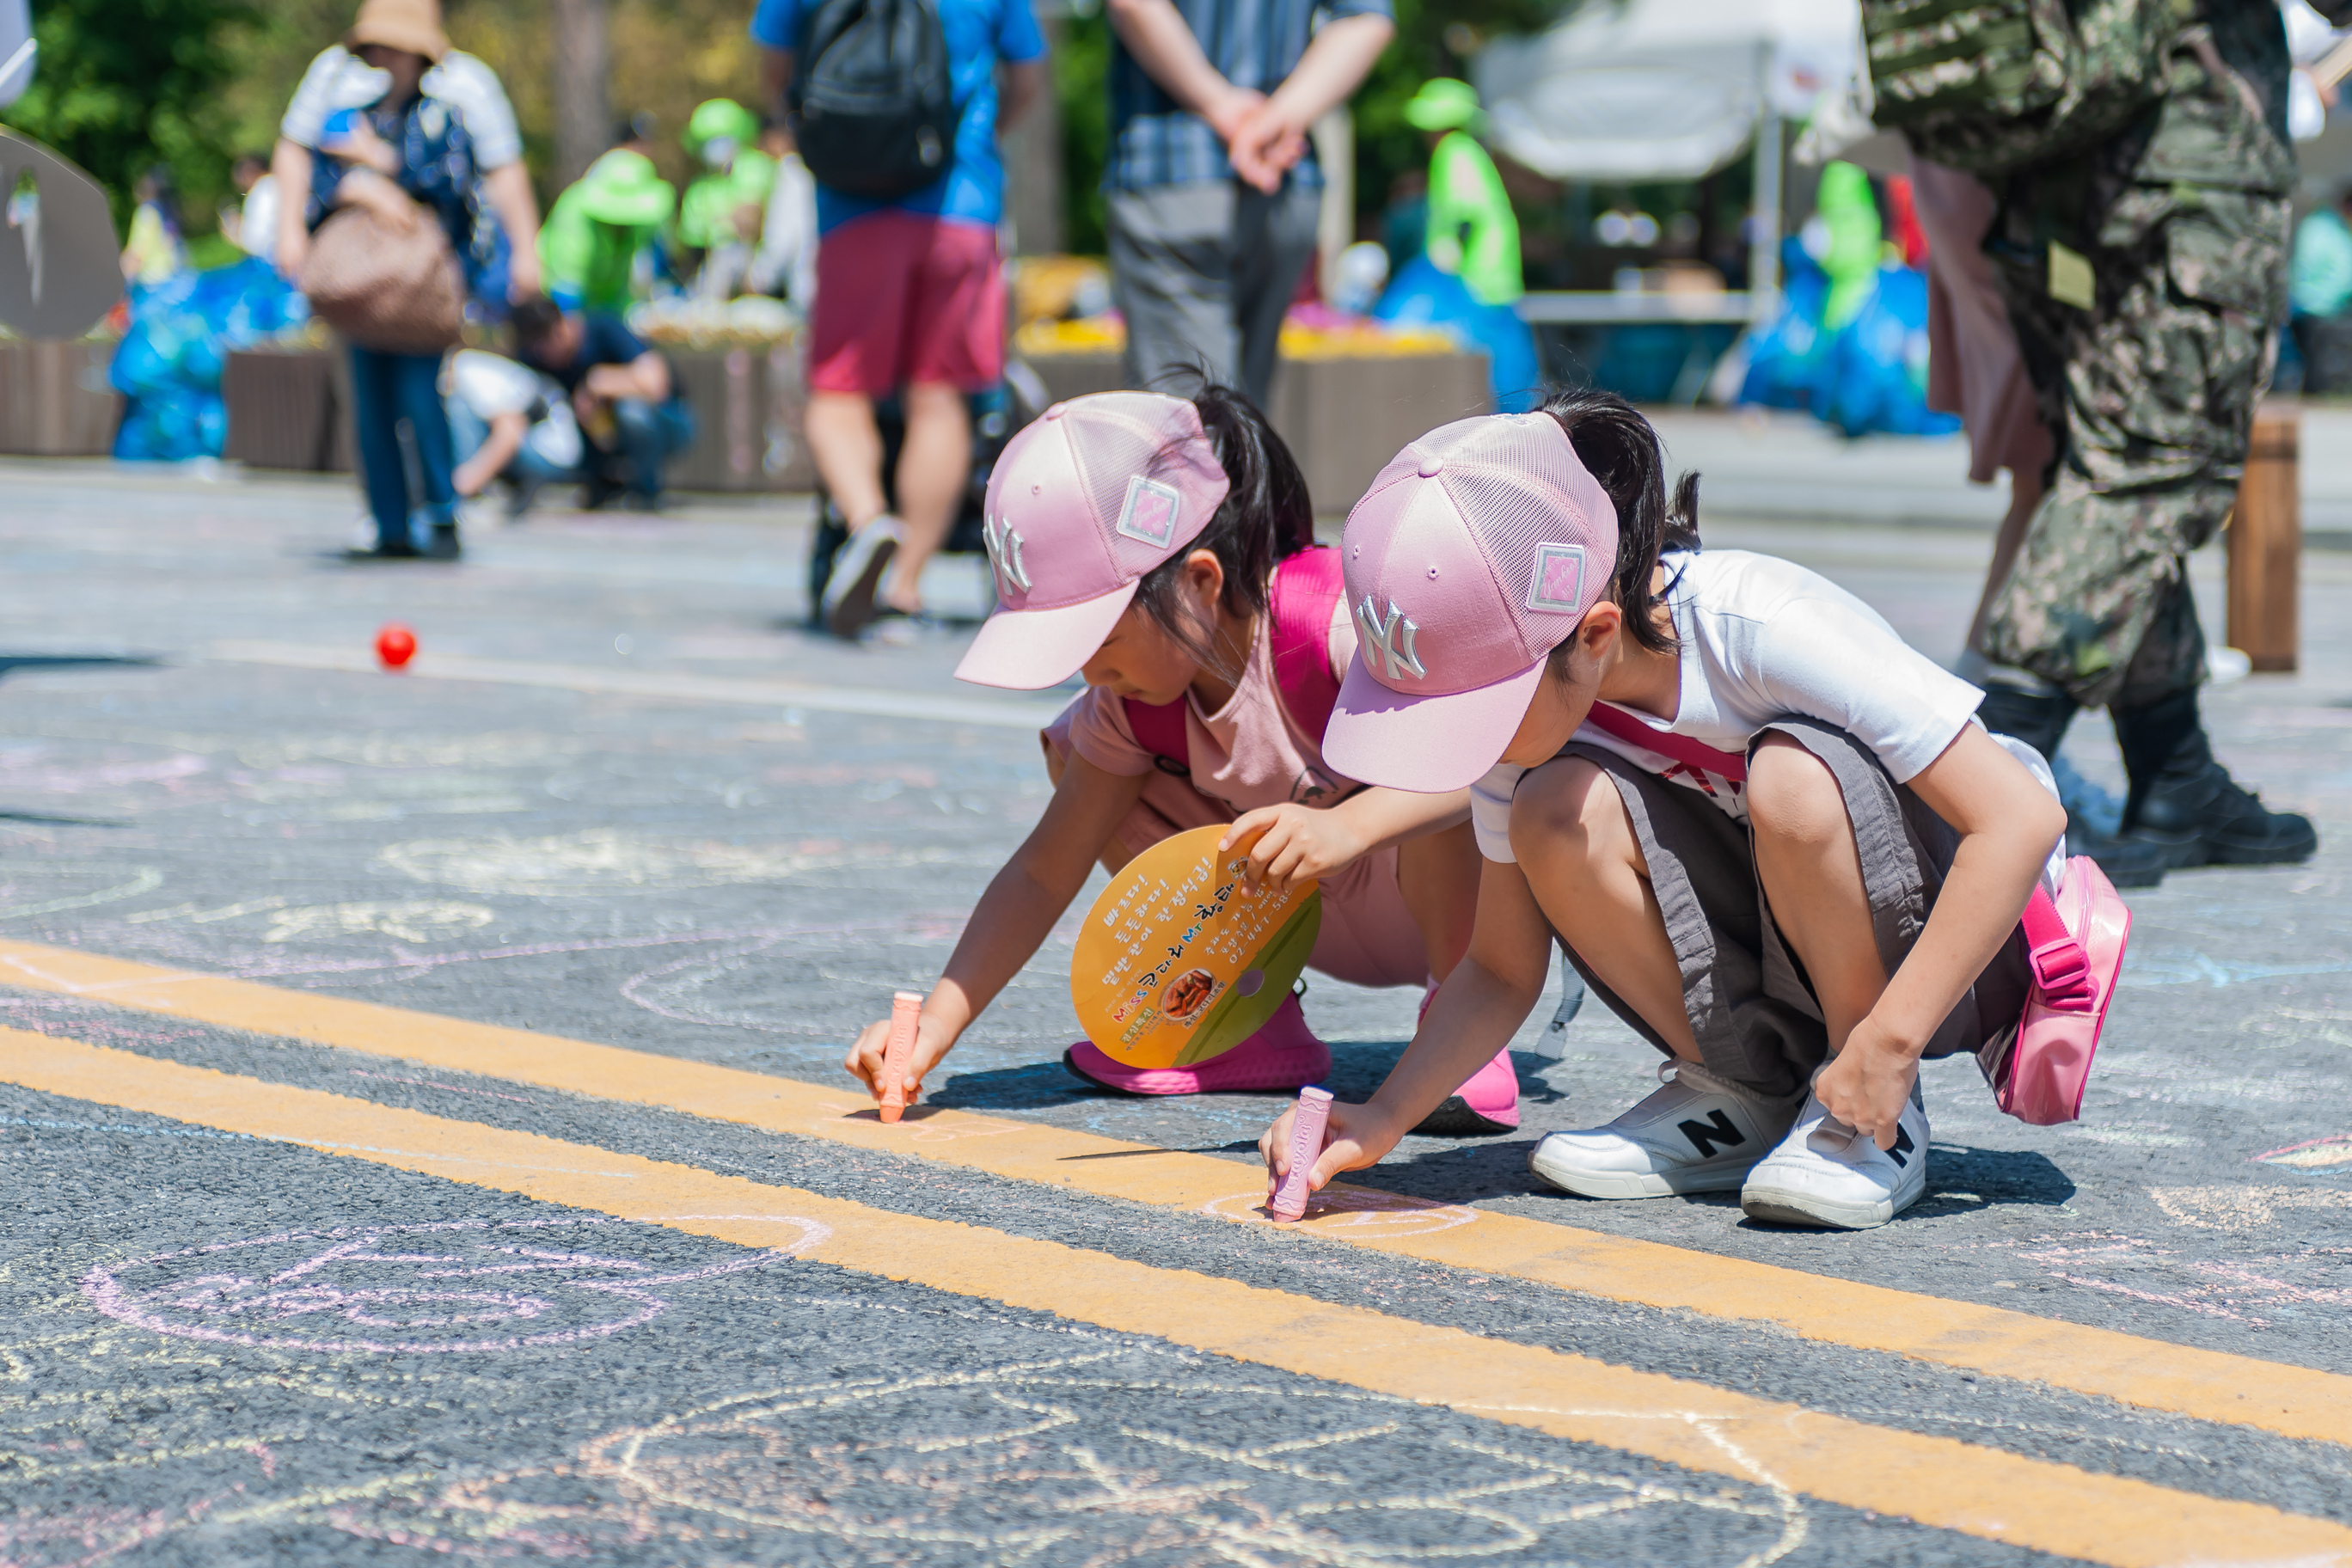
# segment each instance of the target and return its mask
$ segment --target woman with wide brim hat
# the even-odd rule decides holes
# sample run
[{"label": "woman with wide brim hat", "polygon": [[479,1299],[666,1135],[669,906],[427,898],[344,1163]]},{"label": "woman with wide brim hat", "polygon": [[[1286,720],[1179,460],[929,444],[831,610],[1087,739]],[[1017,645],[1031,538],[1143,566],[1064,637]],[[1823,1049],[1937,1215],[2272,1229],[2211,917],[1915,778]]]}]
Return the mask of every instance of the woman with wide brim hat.
[{"label": "woman with wide brim hat", "polygon": [[450,51],[451,44],[440,26],[439,8],[435,0],[365,0],[343,40],[345,47],[362,58],[369,47],[387,48],[415,56],[437,65]]},{"label": "woman with wide brim hat", "polygon": [[[434,0],[365,0],[343,42],[350,52],[389,83],[372,102],[341,107],[325,121],[306,192],[304,220],[314,234],[330,223],[357,224],[342,208],[364,209],[383,230],[409,236],[421,225],[440,231],[450,261],[473,278],[479,272],[477,231],[479,180],[471,135],[461,113],[424,89],[425,73],[450,50]],[[443,349],[421,349],[406,323],[348,321],[354,422],[362,474],[376,531],[375,546],[355,553],[371,558],[457,556],[454,443],[438,385]],[[369,245],[371,231],[337,229],[312,247],[301,276],[317,285],[321,268],[349,264],[350,247]],[[404,421],[412,434],[405,451],[398,428]]]}]

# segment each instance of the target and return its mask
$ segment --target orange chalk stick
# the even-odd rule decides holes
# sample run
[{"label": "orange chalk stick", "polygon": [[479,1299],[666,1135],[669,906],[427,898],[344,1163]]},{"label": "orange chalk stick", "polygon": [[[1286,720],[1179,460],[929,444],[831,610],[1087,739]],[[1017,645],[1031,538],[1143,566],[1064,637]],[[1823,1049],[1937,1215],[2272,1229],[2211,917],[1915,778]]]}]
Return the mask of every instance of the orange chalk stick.
[{"label": "orange chalk stick", "polygon": [[905,1087],[919,1025],[923,998],[911,993],[894,993],[890,1027],[886,1047],[880,1118],[885,1122],[898,1122],[909,1100]]}]

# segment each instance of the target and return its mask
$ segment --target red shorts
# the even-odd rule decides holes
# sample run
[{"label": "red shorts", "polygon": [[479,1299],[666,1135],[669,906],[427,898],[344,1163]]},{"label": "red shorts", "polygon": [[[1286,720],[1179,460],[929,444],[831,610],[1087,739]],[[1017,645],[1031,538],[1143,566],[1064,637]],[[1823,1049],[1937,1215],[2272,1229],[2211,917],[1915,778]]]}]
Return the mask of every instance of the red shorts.
[{"label": "red shorts", "polygon": [[913,383],[944,383],[974,393],[994,385],[1003,376],[1006,308],[994,227],[918,214],[885,210],[852,219],[823,236],[818,251],[816,296],[812,314],[807,378],[811,390],[884,395]]}]

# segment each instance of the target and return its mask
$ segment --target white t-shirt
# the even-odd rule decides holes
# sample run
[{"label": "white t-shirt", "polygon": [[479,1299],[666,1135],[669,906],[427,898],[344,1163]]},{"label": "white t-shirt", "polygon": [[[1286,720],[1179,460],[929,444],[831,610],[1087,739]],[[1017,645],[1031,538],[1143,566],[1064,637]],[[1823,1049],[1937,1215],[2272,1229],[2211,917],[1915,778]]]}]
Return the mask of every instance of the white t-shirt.
[{"label": "white t-shirt", "polygon": [[244,250],[267,261],[273,258],[278,237],[279,206],[277,183],[273,174],[263,174],[249,190],[241,204],[236,240]]},{"label": "white t-shirt", "polygon": [[[1777,558],[1735,550],[1667,554],[1662,560],[1673,585],[1668,601],[1681,647],[1679,710],[1670,724],[1625,708],[1621,710],[1652,729],[1683,735],[1717,750],[1743,755],[1755,733],[1784,715],[1814,719],[1847,731],[1873,752],[1897,783],[1907,783],[1944,752],[1970,721],[1983,694],[1908,646],[1884,618],[1855,596],[1811,571]],[[1645,770],[1703,793],[1735,820],[1747,817],[1743,788],[1717,773],[1695,772],[1671,757],[1620,739],[1587,721],[1573,738],[1616,752]],[[1472,787],[1474,830],[1485,858],[1509,863],[1508,816],[1512,795],[1526,770],[1507,763],[1496,766]]]},{"label": "white t-shirt", "polygon": [[447,395],[460,401],[486,424],[505,414],[531,414],[537,405],[540,416],[531,421],[524,441],[526,447],[558,468],[570,469],[582,462],[583,442],[562,384],[513,360],[479,350],[463,350],[452,357],[449,369]]},{"label": "white t-shirt", "polygon": [[[474,142],[477,165],[486,172],[516,163],[523,153],[514,112],[496,74],[483,60],[453,49],[422,77],[420,90],[457,110]],[[315,150],[328,117],[337,110],[363,108],[377,101],[390,87],[389,73],[374,68],[337,45],[318,55],[301,79],[281,121],[280,134],[299,145]]]}]

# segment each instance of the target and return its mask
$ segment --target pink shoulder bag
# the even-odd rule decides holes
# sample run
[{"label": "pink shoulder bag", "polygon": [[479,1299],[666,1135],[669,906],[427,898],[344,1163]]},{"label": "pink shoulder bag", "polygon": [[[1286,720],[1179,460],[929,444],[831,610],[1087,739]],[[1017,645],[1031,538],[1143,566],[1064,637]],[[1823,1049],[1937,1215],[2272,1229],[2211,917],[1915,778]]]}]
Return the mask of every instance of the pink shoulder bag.
[{"label": "pink shoulder bag", "polygon": [[[2013,1040],[1989,1069],[2000,1110],[2028,1123],[2051,1126],[2077,1120],[2095,1050],[2125,956],[2132,918],[2127,906],[2093,859],[2079,855],[2067,859],[2061,891],[2054,900],[2038,880],[2021,919],[2032,979]],[[1672,732],[1657,731],[1622,710],[1595,702],[1588,717],[1593,725],[1615,737],[1738,784],[1747,780],[1746,759]]]}]

